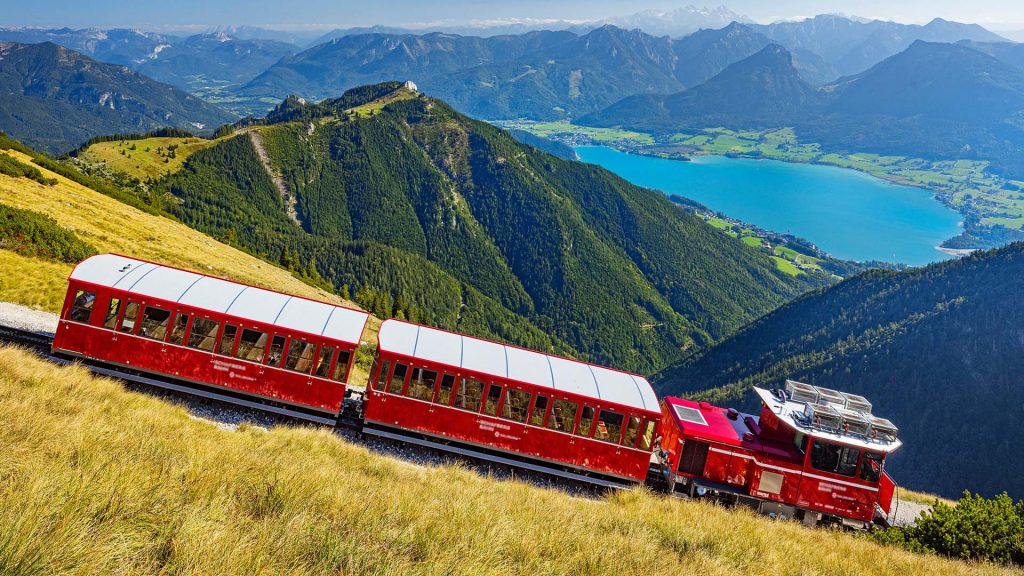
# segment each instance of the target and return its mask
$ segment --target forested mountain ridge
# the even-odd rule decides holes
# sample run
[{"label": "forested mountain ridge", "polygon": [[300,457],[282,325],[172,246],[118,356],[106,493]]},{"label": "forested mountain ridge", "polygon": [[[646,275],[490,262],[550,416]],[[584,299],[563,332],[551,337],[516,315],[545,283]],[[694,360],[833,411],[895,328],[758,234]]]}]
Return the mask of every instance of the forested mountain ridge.
[{"label": "forested mountain ridge", "polygon": [[[830,280],[816,275],[787,276],[768,258],[679,209],[660,193],[636,187],[598,167],[561,160],[519,143],[501,130],[458,114],[445,104],[392,83],[353,89],[340,98],[311,105],[289,98],[251,131],[191,155],[182,170],[157,185],[181,200],[174,214],[195,227],[275,259],[308,261],[318,274],[382,316],[396,314],[425,323],[573,354],[628,369],[652,371],[678,358],[682,350],[717,339],[804,290]],[[294,198],[297,222],[288,216],[283,197]],[[264,166],[255,146],[261,147],[270,165]]]},{"label": "forested mountain ridge", "polygon": [[753,401],[747,393],[752,385],[777,387],[789,378],[864,395],[874,403],[874,412],[895,422],[906,445],[892,459],[891,468],[897,481],[915,488],[954,497],[966,488],[990,495],[1007,489],[1015,497],[1024,493],[1019,447],[1024,440],[1019,421],[1024,405],[1020,376],[1024,371],[1024,242],[1007,247],[904,272],[871,271],[801,297],[758,320],[718,344],[660,373],[652,380],[661,394],[692,394],[715,402],[742,401],[749,409]]}]

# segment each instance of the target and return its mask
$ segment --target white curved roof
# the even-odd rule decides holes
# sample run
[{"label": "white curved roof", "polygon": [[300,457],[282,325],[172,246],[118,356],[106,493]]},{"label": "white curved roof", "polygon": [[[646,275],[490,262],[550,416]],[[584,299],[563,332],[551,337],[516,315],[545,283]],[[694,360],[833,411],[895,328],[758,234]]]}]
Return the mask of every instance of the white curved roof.
[{"label": "white curved roof", "polygon": [[188,306],[316,335],[343,342],[358,345],[365,324],[369,315],[365,312],[337,306],[241,284],[230,281],[114,254],[102,254],[85,259],[73,270],[70,279],[123,290]]},{"label": "white curved roof", "polygon": [[641,376],[515,347],[392,319],[382,323],[379,336],[379,349],[383,351],[468,370],[496,377],[509,379],[649,411],[660,411],[658,400],[649,382]]}]

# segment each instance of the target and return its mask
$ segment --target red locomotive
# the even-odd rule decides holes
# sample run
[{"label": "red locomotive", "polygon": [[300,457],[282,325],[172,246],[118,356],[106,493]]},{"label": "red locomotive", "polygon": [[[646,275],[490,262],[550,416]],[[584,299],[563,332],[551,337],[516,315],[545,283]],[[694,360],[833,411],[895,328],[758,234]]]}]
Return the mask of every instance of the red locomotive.
[{"label": "red locomotive", "polygon": [[790,381],[783,392],[754,388],[763,403],[759,417],[671,396],[660,403],[649,383],[642,376],[398,320],[385,320],[380,330],[378,350],[366,389],[347,390],[348,376],[369,314],[119,255],[107,254],[86,259],[74,269],[52,348],[55,354],[85,360],[96,370],[129,379],[330,424],[338,424],[351,407],[363,432],[608,487],[649,482],[666,486],[673,493],[748,505],[766,514],[799,519],[809,525],[826,522],[861,528],[888,516],[895,485],[883,469],[886,455],[901,446],[892,423],[871,415],[871,405],[862,397]]}]

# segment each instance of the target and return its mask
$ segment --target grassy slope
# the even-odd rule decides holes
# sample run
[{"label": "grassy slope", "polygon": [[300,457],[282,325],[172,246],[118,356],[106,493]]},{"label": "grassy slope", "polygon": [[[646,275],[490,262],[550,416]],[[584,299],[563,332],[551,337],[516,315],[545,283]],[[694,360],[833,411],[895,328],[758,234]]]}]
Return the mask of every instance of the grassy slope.
[{"label": "grassy slope", "polygon": [[[101,142],[90,146],[79,155],[84,161],[104,164],[113,170],[123,172],[142,180],[159,178],[166,174],[177,172],[190,154],[221,141],[196,138],[156,137],[137,140]],[[174,158],[168,158],[167,147],[177,145]],[[135,150],[130,149],[135,145]]]},{"label": "grassy slope", "polygon": [[857,536],[803,527],[709,505],[665,500],[634,489],[595,502],[510,481],[492,481],[453,467],[420,468],[373,454],[321,429],[280,428],[267,431],[244,426],[234,433],[189,416],[185,410],[158,399],[126,391],[110,380],[91,377],[82,367],[56,367],[15,348],[0,348],[0,561],[0,573],[9,574],[565,574],[832,574],[836,575],[975,574],[1009,573],[990,566],[966,564],[879,547]]}]

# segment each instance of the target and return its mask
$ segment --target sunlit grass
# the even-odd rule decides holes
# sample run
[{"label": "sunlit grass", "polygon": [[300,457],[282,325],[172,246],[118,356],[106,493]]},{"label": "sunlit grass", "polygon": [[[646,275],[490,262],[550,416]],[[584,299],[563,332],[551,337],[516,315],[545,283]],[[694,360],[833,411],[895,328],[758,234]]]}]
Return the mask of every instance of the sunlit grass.
[{"label": "sunlit grass", "polygon": [[[177,172],[192,153],[215,144],[220,140],[208,140],[199,138],[163,137],[155,137],[137,140],[102,142],[91,145],[81,154],[81,158],[88,162],[104,164],[112,170],[123,172],[142,180],[154,179]],[[171,158],[169,151],[169,146],[177,146]]]}]

